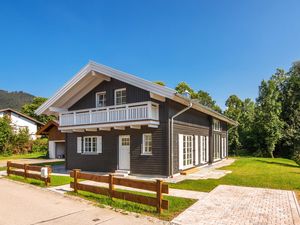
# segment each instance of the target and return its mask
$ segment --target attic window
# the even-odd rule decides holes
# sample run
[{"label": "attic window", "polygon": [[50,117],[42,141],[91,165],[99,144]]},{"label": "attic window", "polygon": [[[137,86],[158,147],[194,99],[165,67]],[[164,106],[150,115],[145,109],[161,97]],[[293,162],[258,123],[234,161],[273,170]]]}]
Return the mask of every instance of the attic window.
[{"label": "attic window", "polygon": [[96,107],[102,107],[106,106],[106,92],[100,92],[96,93]]},{"label": "attic window", "polygon": [[115,92],[115,105],[121,105],[126,104],[126,88],[121,88],[123,89],[116,89]]},{"label": "attic window", "polygon": [[221,131],[221,127],[220,122],[219,120],[213,120],[213,130],[216,131]]}]

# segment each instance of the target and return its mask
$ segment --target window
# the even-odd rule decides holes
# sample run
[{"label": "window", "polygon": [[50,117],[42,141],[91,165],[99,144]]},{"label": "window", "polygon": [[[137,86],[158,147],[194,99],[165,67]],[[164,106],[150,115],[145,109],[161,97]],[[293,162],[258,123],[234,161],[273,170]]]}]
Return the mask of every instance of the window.
[{"label": "window", "polygon": [[208,162],[208,151],[209,147],[208,136],[200,136],[200,143],[201,147],[200,145],[201,153],[201,163],[205,163]]},{"label": "window", "polygon": [[152,155],[152,134],[143,134],[143,139],[142,154],[145,155]]},{"label": "window", "polygon": [[124,146],[130,146],[130,137],[129,136],[127,137],[128,136],[123,136],[121,140],[121,145]]},{"label": "window", "polygon": [[222,137],[222,158],[225,158],[227,154],[226,148],[227,150],[226,138],[224,137]]},{"label": "window", "polygon": [[183,166],[185,167],[189,166],[193,164],[193,136],[191,135],[184,135],[183,138]]},{"label": "window", "polygon": [[221,157],[220,153],[221,149],[221,135],[219,134],[215,134],[213,135],[214,141],[213,139],[214,143],[214,152],[213,156],[214,160],[222,158]]},{"label": "window", "polygon": [[83,137],[77,137],[77,153],[86,154],[95,154],[102,153],[102,137],[100,136],[87,136]]},{"label": "window", "polygon": [[106,92],[100,92],[96,93],[96,107],[102,107],[106,106]]},{"label": "window", "polygon": [[115,90],[115,105],[119,105],[126,104],[126,90],[124,87],[123,89],[119,89]]},{"label": "window", "polygon": [[213,120],[213,130],[216,131],[221,131],[221,128],[220,121],[216,120]]}]

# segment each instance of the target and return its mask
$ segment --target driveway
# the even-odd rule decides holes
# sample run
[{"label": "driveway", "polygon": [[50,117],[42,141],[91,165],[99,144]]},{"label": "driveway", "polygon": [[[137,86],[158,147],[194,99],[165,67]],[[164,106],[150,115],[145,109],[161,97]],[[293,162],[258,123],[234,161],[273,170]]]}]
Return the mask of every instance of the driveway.
[{"label": "driveway", "polygon": [[127,224],[140,224],[162,224],[163,222],[157,219],[139,215],[131,214],[126,215],[109,209],[96,207],[84,200],[80,200],[74,197],[65,196],[37,187],[0,178],[0,225],[40,225],[38,224],[48,225],[60,224],[67,225],[86,225]]},{"label": "driveway", "polygon": [[254,225],[258,224],[265,225],[296,225],[300,224],[299,211],[299,207],[297,201],[293,192],[291,191],[257,188],[220,185],[189,208],[182,213],[171,222],[174,224],[187,224],[191,225],[195,224],[200,225],[233,225],[237,224]]},{"label": "driveway", "polygon": [[42,163],[57,162],[64,161],[64,159],[13,159],[9,160],[0,160],[0,167],[3,167],[7,165],[7,161],[10,161],[15,163],[28,164],[35,164]]}]

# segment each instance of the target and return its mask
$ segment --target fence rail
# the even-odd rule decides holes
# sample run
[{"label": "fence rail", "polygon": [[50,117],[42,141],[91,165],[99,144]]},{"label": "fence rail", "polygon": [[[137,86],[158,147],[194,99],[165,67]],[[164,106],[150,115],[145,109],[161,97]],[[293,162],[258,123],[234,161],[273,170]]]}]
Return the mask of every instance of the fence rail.
[{"label": "fence rail", "polygon": [[[70,172],[70,175],[75,181],[70,183],[70,187],[74,189],[74,192],[78,192],[80,190],[108,196],[112,198],[116,198],[156,207],[158,213],[161,213],[162,209],[169,209],[169,202],[163,199],[163,193],[169,194],[169,190],[168,185],[163,183],[161,180],[151,181],[136,180],[132,179],[120,178],[115,177],[111,174],[108,176],[104,176],[92,174],[84,173],[80,172],[80,170],[76,169]],[[114,189],[114,185],[124,186],[139,189],[156,192],[156,197],[146,196],[133,193],[126,192],[126,190],[120,191]],[[109,188],[80,183],[79,184],[78,179],[82,179],[109,184]]]},{"label": "fence rail", "polygon": [[10,176],[11,174],[24,177],[26,179],[28,178],[40,180],[45,182],[45,185],[48,186],[51,182],[51,174],[52,170],[50,166],[46,166],[48,171],[48,175],[47,178],[42,177],[41,174],[42,173],[30,173],[30,171],[39,172],[41,172],[42,166],[38,166],[26,164],[21,164],[15,163],[8,161],[7,164],[7,175]]}]

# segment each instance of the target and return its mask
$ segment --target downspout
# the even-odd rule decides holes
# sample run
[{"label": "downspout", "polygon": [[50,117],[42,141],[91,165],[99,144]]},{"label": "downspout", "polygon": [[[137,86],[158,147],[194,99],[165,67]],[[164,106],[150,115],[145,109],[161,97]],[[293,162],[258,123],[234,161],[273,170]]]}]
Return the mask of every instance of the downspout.
[{"label": "downspout", "polygon": [[173,173],[173,132],[174,122],[174,118],[180,115],[191,108],[193,105],[193,103],[191,102],[189,102],[189,106],[183,109],[171,117],[171,121],[170,138],[170,143],[171,141],[170,146],[171,146],[169,152],[170,158],[171,156],[170,162],[171,172],[170,174],[172,177]]}]

